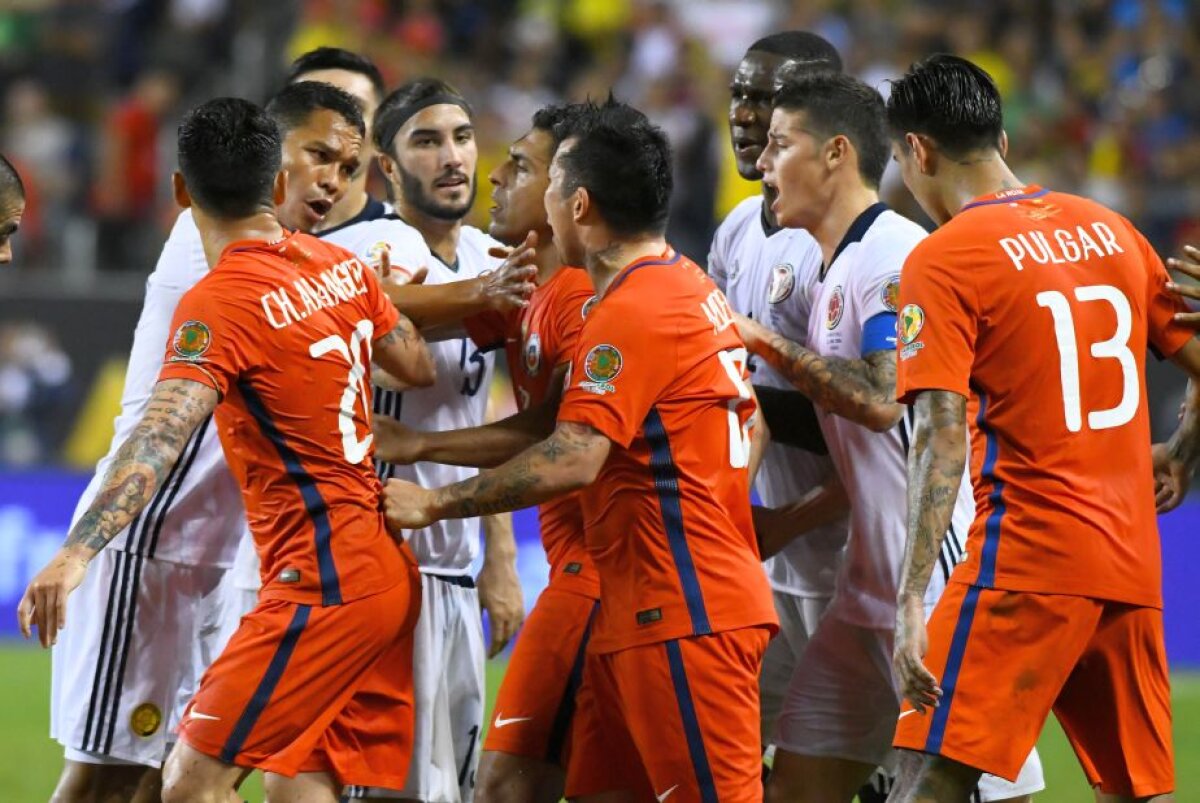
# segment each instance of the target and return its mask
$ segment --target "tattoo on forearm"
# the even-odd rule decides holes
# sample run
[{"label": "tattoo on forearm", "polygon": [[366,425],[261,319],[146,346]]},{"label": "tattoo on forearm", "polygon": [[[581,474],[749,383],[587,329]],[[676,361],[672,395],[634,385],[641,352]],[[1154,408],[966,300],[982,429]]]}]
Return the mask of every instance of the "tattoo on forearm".
[{"label": "tattoo on forearm", "polygon": [[141,421],[118,451],[96,498],[69,534],[65,544],[69,546],[80,545],[97,552],[129,525],[147,504],[182,451],[189,437],[202,420],[211,414],[217,403],[217,392],[203,384],[188,380],[166,380],[158,384]]},{"label": "tattoo on forearm", "polygon": [[596,439],[604,437],[587,425],[566,422],[559,425],[550,437],[527,450],[493,471],[485,472],[474,478],[447,487],[438,492],[436,503],[439,509],[448,509],[453,517],[463,518],[487,515],[530,507],[552,497],[561,490],[557,475],[567,461],[576,459],[596,444]]},{"label": "tattoo on forearm", "polygon": [[937,561],[943,540],[949,527],[966,461],[966,399],[958,394],[945,391],[928,391],[919,395],[915,407],[915,429],[908,461],[908,510],[907,535],[900,594],[906,596],[923,596]]},{"label": "tattoo on forearm", "polygon": [[377,347],[384,346],[388,346],[398,342],[407,343],[419,339],[420,336],[412,322],[405,316],[401,314],[398,322],[394,329],[378,340]]},{"label": "tattoo on forearm", "polygon": [[777,370],[822,408],[848,419],[863,422],[877,405],[895,403],[896,355],[894,350],[882,350],[869,353],[863,359],[847,359],[822,356],[776,333],[771,333],[766,339],[761,355]]},{"label": "tattoo on forearm", "polygon": [[1168,443],[1169,452],[1172,458],[1181,462],[1194,470],[1200,462],[1200,384],[1191,379],[1188,384],[1183,414],[1178,427]]}]

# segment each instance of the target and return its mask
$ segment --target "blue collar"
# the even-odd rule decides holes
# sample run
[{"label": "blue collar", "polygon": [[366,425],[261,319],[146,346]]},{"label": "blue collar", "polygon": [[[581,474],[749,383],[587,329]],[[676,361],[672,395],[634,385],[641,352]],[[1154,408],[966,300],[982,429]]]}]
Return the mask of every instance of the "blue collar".
[{"label": "blue collar", "polygon": [[357,215],[338,225],[322,231],[315,235],[319,238],[324,238],[329,235],[353,225],[380,219],[386,215],[386,207],[382,202],[368,195],[367,202]]},{"label": "blue collar", "polygon": [[1035,191],[1022,193],[1014,195],[1007,195],[975,201],[967,204],[960,211],[982,206],[1014,202],[1038,198],[1047,194],[1050,190],[1046,188],[1041,188]]},{"label": "blue collar", "polygon": [[612,294],[632,273],[645,267],[654,266],[672,265],[677,263],[681,260],[682,254],[678,251],[674,251],[674,253],[668,257],[664,258],[644,258],[633,263],[629,266],[619,275],[615,279],[605,291],[604,296],[606,297]]}]

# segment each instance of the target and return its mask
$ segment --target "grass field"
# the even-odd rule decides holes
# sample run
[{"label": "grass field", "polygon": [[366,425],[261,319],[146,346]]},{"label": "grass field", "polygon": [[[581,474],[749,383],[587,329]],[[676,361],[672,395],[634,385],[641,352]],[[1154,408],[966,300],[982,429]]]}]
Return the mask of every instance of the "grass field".
[{"label": "grass field", "polygon": [[[0,798],[3,803],[36,803],[47,800],[61,766],[61,750],[48,736],[49,653],[18,645],[0,645],[0,688],[4,689],[0,713]],[[1200,674],[1177,674],[1173,679],[1177,765],[1177,800],[1181,803],[1200,803]],[[1057,724],[1051,720],[1040,742],[1048,789],[1040,798],[1048,803],[1087,803],[1093,799],[1074,757]],[[488,672],[489,707],[503,673],[503,663],[491,663]],[[252,780],[243,791],[252,803],[261,801],[260,786]]]}]

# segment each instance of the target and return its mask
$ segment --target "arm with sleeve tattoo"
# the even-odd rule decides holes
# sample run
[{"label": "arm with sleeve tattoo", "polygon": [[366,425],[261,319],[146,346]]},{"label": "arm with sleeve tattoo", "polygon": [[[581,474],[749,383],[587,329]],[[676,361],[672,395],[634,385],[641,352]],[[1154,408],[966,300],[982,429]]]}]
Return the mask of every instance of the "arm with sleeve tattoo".
[{"label": "arm with sleeve tattoo", "polygon": [[385,491],[385,510],[390,530],[397,535],[402,529],[418,529],[441,519],[474,517],[530,507],[586,486],[594,480],[607,458],[611,445],[609,439],[588,425],[571,422],[560,422],[551,435],[497,468],[465,481],[436,489],[425,489],[409,482],[390,480]]},{"label": "arm with sleeve tattoo", "polygon": [[72,529],[61,549],[31,582],[22,599],[18,611],[21,630],[27,638],[31,635],[31,627],[37,627],[43,647],[54,643],[58,629],[65,625],[66,603],[69,594],[83,579],[89,561],[131,522],[147,505],[176,461],[196,427],[213,412],[219,400],[217,391],[208,385],[185,379],[169,379],[157,382],[143,418],[116,454],[94,501]]},{"label": "arm with sleeve tattoo", "polygon": [[764,359],[816,404],[833,413],[880,432],[890,429],[900,420],[903,408],[895,401],[896,353],[893,348],[871,352],[860,359],[824,357],[792,341],[752,320],[739,315],[736,322],[749,351]]},{"label": "arm with sleeve tattoo", "polygon": [[1190,377],[1177,429],[1166,443],[1153,445],[1152,451],[1155,480],[1156,504],[1158,512],[1167,512],[1178,506],[1186,496],[1192,477],[1200,463],[1200,339],[1192,337],[1171,360],[1187,372]]},{"label": "arm with sleeve tattoo", "polygon": [[915,419],[912,447],[908,457],[908,499],[907,536],[899,590],[894,662],[901,691],[919,712],[926,705],[935,706],[941,694],[937,681],[923,664],[927,641],[925,626],[924,597],[950,522],[964,472],[967,450],[966,398],[951,391],[923,391],[917,395],[914,405]]}]

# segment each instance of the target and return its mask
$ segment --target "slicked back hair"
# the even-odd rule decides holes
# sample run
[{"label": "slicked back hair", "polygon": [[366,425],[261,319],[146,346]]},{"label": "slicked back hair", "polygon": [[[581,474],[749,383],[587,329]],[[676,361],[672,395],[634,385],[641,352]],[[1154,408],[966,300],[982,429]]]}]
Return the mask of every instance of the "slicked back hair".
[{"label": "slicked back hair", "polygon": [[909,132],[930,136],[950,157],[958,158],[980,150],[999,149],[1003,131],[1002,103],[999,91],[988,73],[968,60],[948,54],[938,54],[912,66],[903,77],[893,82],[886,109],[889,128],[893,137],[899,139]]},{"label": "slicked back hair", "polygon": [[316,111],[329,110],[339,115],[362,136],[367,132],[359,101],[347,92],[330,84],[312,81],[303,81],[286,85],[267,104],[266,111],[277,123],[284,133],[305,124]]},{"label": "slicked back hair", "polygon": [[381,101],[386,94],[386,85],[379,69],[371,60],[360,54],[340,48],[323,46],[315,49],[301,55],[291,64],[286,83],[295,83],[310,73],[327,70],[340,70],[361,74],[371,82],[376,96],[376,102]]},{"label": "slicked back hair", "polygon": [[846,136],[853,145],[857,154],[860,175],[868,186],[878,189],[890,152],[887,134],[884,102],[879,92],[858,79],[842,73],[824,71],[799,76],[785,84],[775,95],[775,108],[790,112],[805,111],[807,123],[826,140],[840,134]]},{"label": "slicked back hair", "polygon": [[611,97],[604,104],[583,103],[555,127],[555,135],[559,142],[572,141],[571,147],[557,156],[565,178],[563,191],[568,194],[580,187],[587,189],[603,220],[617,235],[662,234],[666,228],[673,185],[671,149],[666,135],[638,110]]},{"label": "slicked back hair", "polygon": [[232,219],[244,218],[274,207],[273,188],[281,163],[282,134],[274,119],[253,103],[238,98],[220,98],[203,103],[186,114],[178,129],[178,162],[193,203],[204,212],[219,218]]}]

